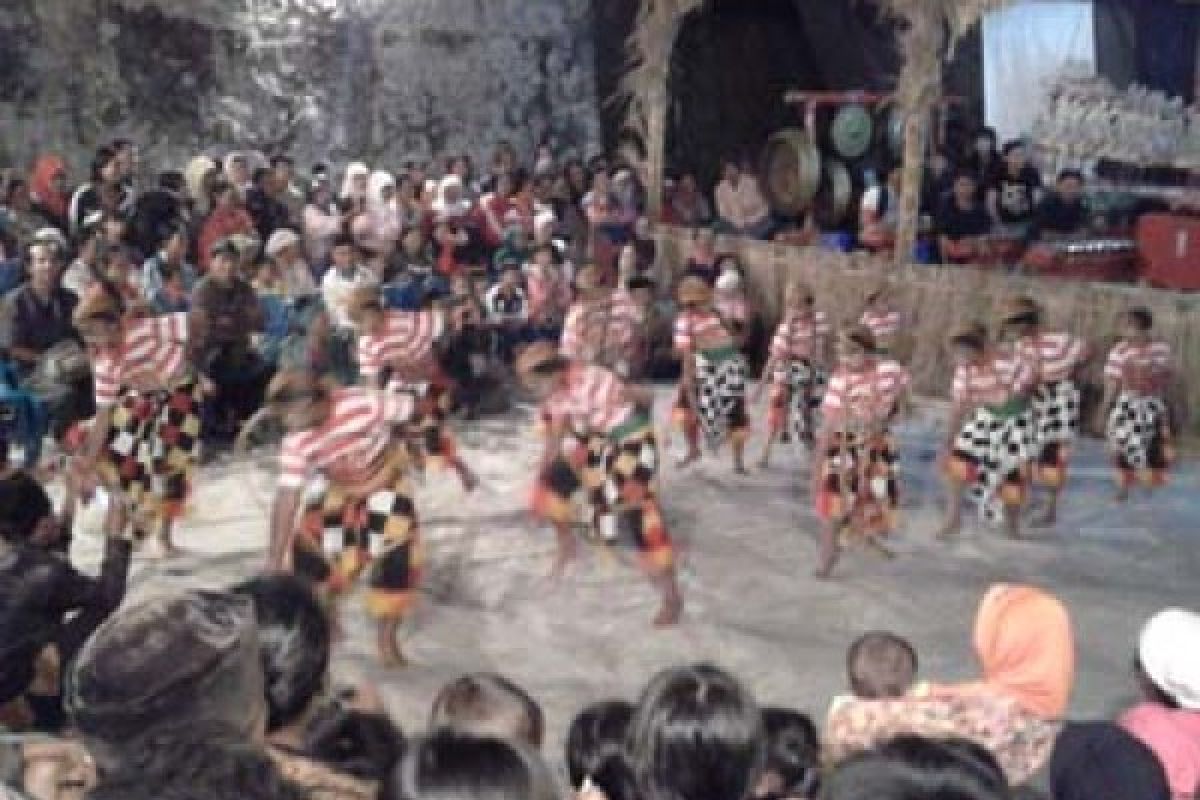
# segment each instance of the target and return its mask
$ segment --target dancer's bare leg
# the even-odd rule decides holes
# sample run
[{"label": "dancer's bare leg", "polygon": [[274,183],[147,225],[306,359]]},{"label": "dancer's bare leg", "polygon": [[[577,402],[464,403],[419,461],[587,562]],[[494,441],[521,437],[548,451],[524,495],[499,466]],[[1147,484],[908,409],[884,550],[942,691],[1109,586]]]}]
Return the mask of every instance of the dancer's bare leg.
[{"label": "dancer's bare leg", "polygon": [[377,626],[377,646],[381,664],[386,667],[393,668],[407,666],[407,661],[400,647],[398,639],[399,629],[402,619],[398,617],[390,617],[378,620]]},{"label": "dancer's bare leg", "polygon": [[962,486],[951,482],[948,486],[948,504],[946,516],[936,535],[938,539],[945,539],[961,533],[963,499],[962,498]]},{"label": "dancer's bare leg", "polygon": [[842,524],[842,520],[830,520],[823,523],[820,532],[820,546],[818,569],[813,573],[815,577],[821,580],[826,580],[830,578],[840,557],[841,549],[838,539],[838,532]]},{"label": "dancer's bare leg", "polygon": [[671,568],[656,577],[654,581],[660,590],[662,598],[660,608],[653,621],[653,626],[659,628],[673,626],[678,622],[683,608],[683,599],[679,589],[675,570]]},{"label": "dancer's bare leg", "polygon": [[555,522],[553,525],[557,541],[557,551],[550,575],[551,580],[558,580],[562,578],[570,564],[577,556],[578,546],[574,535],[567,524]]}]

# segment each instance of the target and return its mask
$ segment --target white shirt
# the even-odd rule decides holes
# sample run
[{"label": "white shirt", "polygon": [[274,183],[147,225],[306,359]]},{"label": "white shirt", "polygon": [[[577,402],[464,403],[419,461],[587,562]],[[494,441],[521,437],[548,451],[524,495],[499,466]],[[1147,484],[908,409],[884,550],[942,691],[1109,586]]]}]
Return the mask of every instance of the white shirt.
[{"label": "white shirt", "polygon": [[355,266],[350,276],[345,278],[335,266],[329,269],[322,280],[322,292],[324,305],[335,328],[351,329],[353,326],[349,316],[349,299],[354,290],[365,287],[376,286],[378,282],[373,273],[362,266]]}]

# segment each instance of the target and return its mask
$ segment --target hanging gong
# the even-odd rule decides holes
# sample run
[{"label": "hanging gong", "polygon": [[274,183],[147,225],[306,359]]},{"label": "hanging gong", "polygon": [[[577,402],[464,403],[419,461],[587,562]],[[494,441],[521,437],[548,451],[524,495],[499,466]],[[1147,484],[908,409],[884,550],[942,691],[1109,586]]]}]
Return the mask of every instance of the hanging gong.
[{"label": "hanging gong", "polygon": [[905,139],[905,121],[904,114],[897,108],[893,107],[886,112],[883,121],[887,148],[893,157],[899,159],[903,155]]},{"label": "hanging gong", "polygon": [[859,105],[846,105],[840,107],[834,115],[830,125],[830,140],[836,153],[842,158],[848,160],[856,160],[866,154],[870,147],[874,133],[874,123],[867,109]]},{"label": "hanging gong", "polygon": [[772,209],[784,216],[795,216],[807,209],[817,191],[820,180],[820,155],[809,133],[802,129],[790,128],[776,132],[769,138],[764,148],[761,160],[761,181]]},{"label": "hanging gong", "polygon": [[854,193],[853,182],[849,171],[841,161],[827,158],[823,163],[822,176],[814,204],[814,215],[819,226],[823,229],[837,229],[845,223],[849,212]]}]

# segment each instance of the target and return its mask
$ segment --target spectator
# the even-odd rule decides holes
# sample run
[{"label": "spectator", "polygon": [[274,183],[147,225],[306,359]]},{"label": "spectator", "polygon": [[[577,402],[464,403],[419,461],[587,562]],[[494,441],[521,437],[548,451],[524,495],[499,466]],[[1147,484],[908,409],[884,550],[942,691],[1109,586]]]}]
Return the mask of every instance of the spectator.
[{"label": "spectator", "polygon": [[1018,139],[1005,143],[1003,150],[1003,169],[998,172],[995,186],[988,189],[987,196],[988,210],[997,224],[1022,237],[1033,219],[1035,210],[1042,197],[1042,183],[1039,171],[1030,164],[1024,143]]},{"label": "spectator", "polygon": [[1152,751],[1132,736],[1107,721],[1069,724],[1058,738],[1050,765],[1050,784],[1053,800],[1170,800],[1171,794],[1163,769]]},{"label": "spectator", "polygon": [[497,739],[476,737],[442,729],[411,746],[380,793],[380,800],[555,800],[557,795],[552,775],[536,754],[526,748]]},{"label": "spectator", "polygon": [[304,259],[301,247],[301,239],[294,231],[285,228],[275,231],[267,241],[264,255],[274,263],[281,293],[288,298],[311,295],[316,293],[317,287],[311,268]]},{"label": "spectator", "polygon": [[988,754],[954,741],[924,739],[917,737],[905,737],[885,745],[877,751],[857,756],[834,770],[824,782],[820,794],[821,800],[911,800],[933,798],[953,798],[957,800],[1007,800],[1009,793],[1002,774]]},{"label": "spectator", "polygon": [[944,260],[951,263],[967,263],[988,257],[990,242],[985,238],[991,229],[992,219],[979,200],[975,179],[970,172],[962,172],[956,176],[952,192],[944,201],[936,216],[936,226],[940,251]]},{"label": "spectator", "polygon": [[974,176],[980,202],[986,201],[987,194],[998,186],[1006,165],[997,148],[997,135],[994,129],[985,126],[977,132],[974,141],[974,148],[965,161],[965,169]]},{"label": "spectator", "polygon": [[79,235],[75,258],[63,273],[62,282],[63,288],[75,295],[77,299],[82,299],[88,289],[100,280],[103,274],[103,261],[108,248],[102,243],[99,224],[86,225]]},{"label": "spectator", "polygon": [[224,179],[231,184],[238,194],[240,200],[244,203],[248,192],[253,188],[253,178],[250,161],[250,154],[242,151],[234,151],[227,153],[222,164],[222,171]]},{"label": "spectator", "polygon": [[496,331],[500,358],[506,363],[511,362],[516,348],[528,340],[529,307],[525,290],[521,285],[522,274],[519,267],[508,263],[501,274],[499,282],[488,290],[485,300],[488,321]]},{"label": "spectator", "polygon": [[920,205],[921,214],[931,217],[935,214],[941,206],[944,199],[951,191],[956,169],[943,150],[937,148],[930,154],[926,168],[923,172]]},{"label": "spectator", "polygon": [[479,208],[484,220],[483,237],[485,245],[493,250],[500,247],[503,243],[506,231],[506,221],[508,213],[514,209],[512,199],[515,189],[513,178],[509,173],[497,177],[495,191],[483,195],[479,203]]},{"label": "spectator", "polygon": [[157,252],[143,264],[141,286],[145,299],[155,314],[163,314],[188,311],[190,305],[190,297],[197,280],[196,269],[185,260],[189,244],[186,230],[181,227],[167,228],[157,246]]},{"label": "spectator", "polygon": [[133,191],[123,183],[123,172],[115,150],[108,146],[100,146],[96,151],[92,161],[90,181],[80,186],[72,196],[68,208],[67,219],[71,235],[77,235],[90,214],[97,211],[127,217],[132,211]]},{"label": "spectator", "polygon": [[333,203],[332,189],[326,181],[314,181],[309,188],[302,216],[305,251],[310,264],[322,270],[328,265],[332,242],[342,230],[346,220]]},{"label": "spectator", "polygon": [[429,721],[431,729],[447,728],[463,734],[494,737],[527,746],[534,750],[540,750],[544,735],[544,721],[542,709],[531,696],[518,686],[502,676],[489,673],[476,673],[462,676],[443,687],[434,700]]},{"label": "spectator", "polygon": [[197,227],[199,222],[207,216],[215,205],[213,194],[215,188],[221,178],[220,166],[211,158],[203,155],[192,158],[185,169],[184,176],[186,191],[183,204],[188,213],[190,229]]},{"label": "spectator", "polygon": [[493,255],[491,273],[498,278],[507,267],[523,265],[529,259],[529,249],[528,236],[517,215],[513,214],[506,220],[502,243]]},{"label": "spectator", "polygon": [[665,670],[652,679],[642,695],[630,727],[627,743],[641,800],[743,800],[757,786],[766,754],[766,741],[761,712],[748,692],[732,677],[713,666],[699,665]]},{"label": "spectator", "polygon": [[695,176],[689,172],[680,178],[672,195],[670,203],[664,212],[669,223],[689,227],[707,227],[713,223],[712,206],[699,190]]},{"label": "spectator", "polygon": [[354,289],[378,285],[378,281],[375,275],[359,263],[359,249],[353,237],[348,234],[343,234],[334,240],[331,252],[332,264],[323,277],[321,289],[327,319],[328,335],[324,334],[323,325],[318,325],[315,334],[319,339],[324,337],[330,368],[341,382],[348,385],[355,382],[354,350],[355,332],[349,313],[349,301]]},{"label": "spectator", "polygon": [[130,542],[117,538],[107,539],[99,575],[94,578],[76,570],[66,556],[74,497],[70,482],[62,516],[56,516],[46,492],[29,473],[9,467],[7,442],[0,440],[0,724],[16,729],[59,730],[64,721],[57,665],[67,664],[95,628],[118,607],[124,594],[131,553]]},{"label": "spectator", "polygon": [[4,249],[2,242],[6,237],[10,242],[11,250],[7,253],[0,255],[0,260],[5,260],[6,256],[22,252],[32,241],[37,230],[43,224],[38,214],[34,211],[28,182],[23,178],[13,176],[6,181],[0,181],[3,190],[0,194],[0,250]]},{"label": "spectator", "polygon": [[767,743],[767,754],[763,773],[753,796],[757,798],[807,798],[815,796],[818,785],[820,747],[815,726],[807,715],[790,709],[769,708],[762,710]]},{"label": "spectator", "polygon": [[42,217],[47,224],[65,233],[68,229],[68,209],[70,198],[65,161],[58,155],[46,154],[38,157],[34,165],[30,178],[30,189],[34,212]]},{"label": "spectator", "polygon": [[369,176],[366,215],[367,226],[364,244],[386,260],[390,260],[396,249],[401,232],[399,218],[396,207],[396,186],[394,176],[384,171],[375,171]]},{"label": "spectator", "polygon": [[213,185],[214,208],[203,223],[198,240],[198,263],[201,273],[207,273],[212,252],[218,243],[236,234],[255,235],[255,222],[242,206],[237,188],[227,180],[219,180]]},{"label": "spectator", "polygon": [[899,214],[899,202],[901,186],[901,174],[899,169],[893,169],[887,175],[884,182],[868,188],[862,197],[860,205],[859,230],[859,241],[865,248],[873,252],[890,252],[894,246]]},{"label": "spectator", "polygon": [[12,333],[8,352],[23,379],[30,375],[45,353],[62,342],[79,340],[70,321],[77,302],[76,296],[61,286],[63,252],[57,243],[46,240],[36,240],[29,248],[30,270],[28,282],[5,299],[12,307]]},{"label": "spectator", "polygon": [[89,793],[89,800],[136,800],[171,797],[212,800],[301,800],[309,795],[284,779],[266,752],[262,739],[265,718],[264,681],[252,603],[248,598],[222,593],[192,591],[153,598],[126,606],[100,626],[79,653],[68,675],[67,703],[73,721],[96,763],[99,784]]},{"label": "spectator", "polygon": [[528,292],[528,304],[529,318],[536,334],[543,338],[558,339],[570,301],[570,286],[554,262],[554,248],[552,244],[541,244],[534,248],[530,262],[524,266],[525,280]]},{"label": "spectator", "polygon": [[125,138],[116,138],[109,144],[114,152],[120,173],[120,182],[134,192],[136,183],[138,162],[136,145],[132,140]]},{"label": "spectator", "polygon": [[370,171],[369,167],[361,162],[352,162],[347,167],[338,196],[338,200],[345,204],[348,210],[359,212],[365,211]]},{"label": "spectator", "polygon": [[734,160],[728,158],[722,166],[722,179],[715,189],[715,202],[718,220],[717,227],[724,233],[743,236],[756,239],[770,239],[774,226],[769,206],[763,196],[757,178]]},{"label": "spectator", "polygon": [[184,205],[183,196],[185,179],[183,174],[177,171],[166,171],[159,174],[158,186],[139,195],[135,200],[129,223],[129,243],[143,253],[153,253],[168,230],[186,224],[190,214]]},{"label": "spectator", "polygon": [[1071,238],[1086,233],[1090,219],[1090,213],[1083,195],[1083,176],[1078,170],[1066,169],[1059,174],[1055,188],[1038,205],[1026,235],[1026,241],[1032,242],[1042,238]]},{"label": "spectator", "polygon": [[287,206],[283,204],[279,198],[282,189],[277,183],[275,172],[266,166],[254,170],[252,186],[245,194],[245,208],[254,222],[254,228],[260,241],[266,241],[274,231],[289,225],[290,213]]},{"label": "spectator", "polygon": [[1180,609],[1169,609],[1160,612],[1147,621],[1141,632],[1137,658],[1138,675],[1146,699],[1123,714],[1119,721],[1120,725],[1152,750],[1164,767],[1173,796],[1178,799],[1190,798],[1200,786],[1200,665],[1195,654],[1200,651],[1200,614]]},{"label": "spectator", "polygon": [[717,264],[718,258],[716,250],[716,233],[711,229],[703,228],[696,231],[688,259],[685,264],[685,276],[691,276],[698,277],[710,286],[714,286],[719,273]]},{"label": "spectator", "polygon": [[307,201],[305,194],[294,183],[294,161],[290,156],[283,154],[277,154],[270,157],[271,181],[276,201],[284,206],[287,210],[287,225],[291,227],[300,226],[304,207]]},{"label": "spectator", "polygon": [[604,800],[635,800],[637,796],[633,775],[625,748],[629,725],[634,712],[633,705],[623,701],[609,701],[591,705],[578,714],[572,722],[567,733],[566,750],[567,771],[571,786],[582,797],[591,797],[594,792],[602,793]]}]

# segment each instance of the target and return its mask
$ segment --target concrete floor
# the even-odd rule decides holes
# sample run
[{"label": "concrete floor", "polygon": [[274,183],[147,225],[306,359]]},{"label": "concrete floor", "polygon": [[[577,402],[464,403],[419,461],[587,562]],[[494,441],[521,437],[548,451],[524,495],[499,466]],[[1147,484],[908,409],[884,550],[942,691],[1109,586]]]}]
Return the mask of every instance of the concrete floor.
[{"label": "concrete floor", "polygon": [[[891,564],[865,552],[848,552],[834,581],[821,584],[810,577],[815,561],[815,519],[802,487],[808,486],[805,458],[791,445],[779,449],[772,469],[741,478],[712,457],[685,472],[668,465],[662,478],[668,522],[681,550],[681,581],[688,605],[681,626],[662,633],[650,629],[657,596],[627,561],[587,547],[573,572],[558,586],[544,581],[553,545],[549,531],[535,527],[522,510],[537,449],[530,435],[529,409],[475,424],[460,434],[465,455],[482,475],[484,486],[467,498],[450,478],[434,474],[417,494],[428,546],[424,604],[403,633],[411,667],[387,674],[374,667],[372,631],[355,597],[345,604],[347,638],[336,654],[336,679],[375,681],[397,720],[409,731],[420,729],[437,688],[464,671],[500,671],[529,689],[544,706],[548,723],[548,753],[557,754],[570,718],[588,701],[634,696],[657,669],[684,662],[713,661],[741,676],[763,703],[803,708],[822,718],[829,698],[843,689],[843,653],[852,639],[864,630],[886,628],[908,637],[918,647],[923,678],[949,682],[973,676],[970,630],[976,602],[991,581],[1026,581],[1049,587],[1067,603],[1075,620],[1079,652],[1073,716],[1111,715],[1131,700],[1130,664],[1137,632],[1147,615],[1168,605],[1200,606],[1196,590],[1200,520],[1200,475],[1191,463],[1181,467],[1172,486],[1151,498],[1140,496],[1121,508],[1111,502],[1111,485],[1100,442],[1084,442],[1057,527],[1029,541],[1012,542],[972,524],[948,546],[933,540],[940,503],[933,462],[939,411],[928,406],[900,427],[906,498],[903,527],[894,541],[901,557]],[[186,555],[165,564],[139,561],[135,568],[136,592],[186,585],[221,586],[251,573],[262,563],[273,478],[272,461],[265,456],[203,470],[191,511],[177,538]],[[98,517],[94,508],[82,518],[77,543],[84,556],[96,552]],[[677,439],[664,449],[669,463],[680,456],[683,444]],[[663,394],[657,411],[665,423],[668,401]]]}]

